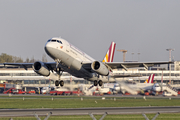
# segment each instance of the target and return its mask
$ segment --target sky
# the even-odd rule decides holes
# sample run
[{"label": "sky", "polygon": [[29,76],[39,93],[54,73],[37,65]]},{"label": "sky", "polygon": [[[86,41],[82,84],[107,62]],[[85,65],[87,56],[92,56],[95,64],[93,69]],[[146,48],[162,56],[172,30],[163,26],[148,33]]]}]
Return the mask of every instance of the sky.
[{"label": "sky", "polygon": [[[138,61],[142,62],[157,61],[169,61],[169,52],[165,50],[169,48],[176,49],[172,53],[173,60],[180,60],[180,6],[180,1],[176,0],[109,0],[13,0],[0,0],[0,7],[0,54],[5,53],[25,59],[28,58],[42,59],[42,55],[45,54],[44,46],[48,39],[55,37],[61,37],[89,55],[96,60],[102,60],[104,57],[112,41],[116,42],[116,50],[114,58],[115,62],[123,62],[123,53],[116,51],[119,49],[124,49],[128,51],[126,55],[126,61]],[[54,61],[47,55],[48,62]]]}]

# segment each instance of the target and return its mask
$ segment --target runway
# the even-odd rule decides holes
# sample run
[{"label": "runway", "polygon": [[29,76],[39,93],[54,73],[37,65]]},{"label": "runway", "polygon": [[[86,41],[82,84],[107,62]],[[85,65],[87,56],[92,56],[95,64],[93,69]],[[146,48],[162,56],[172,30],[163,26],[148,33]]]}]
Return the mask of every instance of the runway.
[{"label": "runway", "polygon": [[45,115],[46,115],[51,112],[52,112],[52,115],[60,115],[58,116],[65,115],[88,115],[90,113],[97,114],[101,114],[101,115],[105,113],[106,111],[109,114],[133,114],[150,113],[155,113],[159,112],[160,113],[179,113],[180,111],[180,106],[176,106],[178,107],[125,107],[107,108],[81,108],[73,109],[75,108],[69,109],[34,109],[1,109],[0,112],[0,117],[7,117],[24,116],[34,116],[36,114],[40,116]]}]

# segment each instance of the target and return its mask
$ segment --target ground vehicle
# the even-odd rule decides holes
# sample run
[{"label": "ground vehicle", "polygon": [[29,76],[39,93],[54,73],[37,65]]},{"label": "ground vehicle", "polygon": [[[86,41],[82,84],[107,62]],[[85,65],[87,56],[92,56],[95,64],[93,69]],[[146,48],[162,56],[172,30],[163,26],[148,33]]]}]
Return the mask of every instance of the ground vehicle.
[{"label": "ground vehicle", "polygon": [[57,91],[57,93],[56,91],[57,95],[63,95],[64,91]]},{"label": "ground vehicle", "polygon": [[48,93],[51,95],[57,95],[57,91],[53,90]]},{"label": "ground vehicle", "polygon": [[172,93],[164,91],[163,94],[163,96],[172,96]]},{"label": "ground vehicle", "polygon": [[78,91],[60,91],[52,90],[48,93],[51,95],[73,95],[82,94],[82,92]]},{"label": "ground vehicle", "polygon": [[26,92],[20,89],[12,89],[12,93],[15,94],[25,94]]},{"label": "ground vehicle", "polygon": [[8,89],[8,90],[3,92],[4,94],[11,93],[12,93],[12,90],[16,88],[12,88]]},{"label": "ground vehicle", "polygon": [[83,93],[82,92],[78,90],[76,91],[71,91],[73,92],[70,94],[74,95],[78,95]]},{"label": "ground vehicle", "polygon": [[59,91],[53,90],[49,92],[49,94],[54,95],[63,95],[64,91]]},{"label": "ground vehicle", "polygon": [[25,93],[29,94],[35,94],[35,90],[31,90]]},{"label": "ground vehicle", "polygon": [[63,95],[71,95],[71,91],[65,91],[64,90]]}]

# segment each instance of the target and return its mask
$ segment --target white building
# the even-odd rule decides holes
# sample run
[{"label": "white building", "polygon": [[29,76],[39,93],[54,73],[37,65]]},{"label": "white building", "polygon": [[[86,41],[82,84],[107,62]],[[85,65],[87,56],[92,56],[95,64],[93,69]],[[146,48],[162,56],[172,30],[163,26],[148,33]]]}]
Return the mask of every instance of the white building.
[{"label": "white building", "polygon": [[[26,87],[31,86],[54,86],[54,80],[50,80],[50,77],[44,77],[39,75],[32,70],[34,69],[30,69],[26,70],[23,68],[4,68],[4,66],[2,64],[0,67],[0,83],[6,82],[14,84],[21,84]],[[153,73],[155,74],[155,76],[154,80],[158,82],[161,82],[162,78],[163,78],[163,82],[167,83],[171,78],[171,83],[174,84],[180,84],[180,61],[176,61],[175,64],[172,64],[173,68],[171,72],[171,77],[170,75],[170,71],[168,70],[164,70],[168,68],[154,67],[157,69],[155,70],[151,68],[151,70],[139,69],[128,69],[128,71],[122,70],[114,70],[113,73],[114,74],[137,74],[141,75],[143,77],[138,77],[128,78],[130,77],[125,78],[121,78],[119,79],[127,80],[132,79],[139,82],[144,82],[147,78],[148,80],[149,75]],[[65,72],[64,72],[61,78],[62,78],[63,81],[64,79],[65,85],[71,81],[72,80],[71,84],[92,84],[92,82],[87,81],[83,79],[79,78],[72,77],[71,75]],[[163,77],[162,76],[163,74]]]}]

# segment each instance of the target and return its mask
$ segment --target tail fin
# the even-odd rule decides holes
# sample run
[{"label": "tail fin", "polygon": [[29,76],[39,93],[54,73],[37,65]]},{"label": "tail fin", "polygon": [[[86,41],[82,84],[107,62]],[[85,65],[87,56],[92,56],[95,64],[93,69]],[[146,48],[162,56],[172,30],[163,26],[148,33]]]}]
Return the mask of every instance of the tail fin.
[{"label": "tail fin", "polygon": [[143,83],[148,83],[148,79],[145,79],[147,80]]},{"label": "tail fin", "polygon": [[152,74],[149,76],[148,83],[153,83],[154,77],[155,74]]},{"label": "tail fin", "polygon": [[153,82],[154,78],[154,75],[156,74],[151,74],[149,77],[144,83],[153,83],[154,81]]},{"label": "tail fin", "polygon": [[113,62],[114,55],[116,44],[115,42],[112,42],[109,48],[109,49],[106,54],[102,62]]}]

